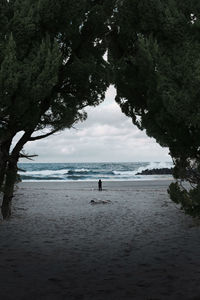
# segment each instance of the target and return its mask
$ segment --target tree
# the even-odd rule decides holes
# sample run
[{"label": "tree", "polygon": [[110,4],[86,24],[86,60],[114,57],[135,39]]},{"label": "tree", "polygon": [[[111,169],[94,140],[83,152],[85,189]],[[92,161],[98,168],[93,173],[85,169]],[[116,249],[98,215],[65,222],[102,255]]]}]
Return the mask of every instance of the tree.
[{"label": "tree", "polygon": [[[5,181],[2,213],[4,218],[8,218],[11,213],[11,203],[17,171],[17,163],[21,155],[22,150],[26,142],[43,138],[65,128],[70,128],[73,124],[86,118],[84,108],[89,105],[96,105],[103,101],[106,90],[109,84],[107,71],[107,63],[103,58],[106,48],[105,39],[108,29],[107,19],[112,7],[112,1],[107,2],[98,0],[80,0],[76,1],[52,0],[3,0],[0,7],[0,14],[5,17],[1,19],[0,36],[0,169],[0,185]],[[11,151],[10,146],[14,136],[21,130],[23,134]],[[41,130],[48,128],[48,132],[41,134]]]},{"label": "tree", "polygon": [[[177,180],[176,184],[172,184],[169,190],[172,200],[181,204],[185,212],[196,216],[200,210],[200,107],[199,103],[200,95],[200,55],[199,51],[200,41],[199,31],[200,27],[199,17],[200,11],[200,5],[195,1],[155,0],[151,1],[146,0],[138,1],[125,0],[116,2],[115,14],[112,20],[112,32],[110,36],[109,53],[109,61],[113,66],[114,81],[117,91],[116,100],[125,114],[132,118],[133,123],[141,129],[145,129],[148,135],[154,137],[161,146],[169,148],[175,167],[174,175]],[[188,190],[182,183],[183,179],[192,183],[192,188]]]}]

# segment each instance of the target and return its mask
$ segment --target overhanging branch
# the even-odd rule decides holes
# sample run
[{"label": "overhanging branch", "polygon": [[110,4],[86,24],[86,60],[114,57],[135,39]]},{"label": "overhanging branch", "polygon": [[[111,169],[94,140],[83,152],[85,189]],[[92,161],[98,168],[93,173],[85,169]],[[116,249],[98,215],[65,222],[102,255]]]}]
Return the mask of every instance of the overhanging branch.
[{"label": "overhanging branch", "polygon": [[[36,155],[29,155],[24,153],[20,153],[19,157],[21,158],[25,158],[29,160],[32,160],[33,157],[37,157],[39,155],[34,154]],[[23,171],[24,171],[24,170],[23,169]]]},{"label": "overhanging branch", "polygon": [[31,137],[30,136],[29,141],[33,141],[42,139],[47,137],[59,131],[60,130],[62,129],[60,128],[58,129],[56,129],[48,133],[41,135],[33,137]]}]

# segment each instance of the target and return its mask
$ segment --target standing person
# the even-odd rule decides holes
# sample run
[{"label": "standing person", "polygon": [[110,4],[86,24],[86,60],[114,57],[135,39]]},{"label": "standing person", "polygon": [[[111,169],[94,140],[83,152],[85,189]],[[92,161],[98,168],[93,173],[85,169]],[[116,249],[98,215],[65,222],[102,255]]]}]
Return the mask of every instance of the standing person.
[{"label": "standing person", "polygon": [[98,182],[98,187],[99,191],[102,191],[102,182],[100,178]]}]

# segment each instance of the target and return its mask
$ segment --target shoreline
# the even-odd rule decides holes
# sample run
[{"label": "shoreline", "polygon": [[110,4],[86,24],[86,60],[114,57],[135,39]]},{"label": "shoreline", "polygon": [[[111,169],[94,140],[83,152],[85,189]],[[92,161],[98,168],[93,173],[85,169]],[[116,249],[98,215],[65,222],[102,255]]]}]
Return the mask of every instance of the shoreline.
[{"label": "shoreline", "polygon": [[[121,180],[117,179],[112,180],[110,179],[105,179],[101,178],[103,182],[127,182],[150,181],[157,181],[164,180],[168,181],[173,180],[173,177],[161,177],[159,174],[157,179],[157,177],[152,179],[153,178],[149,178],[153,175],[146,175],[150,177],[148,178],[137,178],[133,180],[134,179],[130,179],[124,180],[126,179]],[[71,182],[87,182],[85,183],[92,182],[97,182],[98,180],[99,179],[89,180],[83,180],[79,179],[75,180],[54,180],[48,179],[50,180],[41,179],[43,180],[22,180],[21,183],[25,183],[30,182],[30,183],[35,182],[46,182],[44,183],[53,182],[53,183],[60,182],[64,182],[62,183]],[[154,174],[153,176],[155,176]]]},{"label": "shoreline", "polygon": [[142,181],[144,180],[132,181],[102,181],[102,191],[98,190],[98,180],[92,181],[65,181],[67,182],[59,181],[44,181],[26,182],[22,182],[18,183],[17,191],[20,191],[21,188],[27,190],[25,189],[38,190],[53,190],[58,191],[62,190],[64,192],[68,190],[75,191],[83,191],[98,192],[97,195],[101,195],[101,192],[116,191],[128,191],[133,192],[136,190],[145,191],[149,189],[156,191],[162,189],[167,192],[167,189],[170,183],[174,181],[173,179],[163,179],[159,180],[148,180]]},{"label": "shoreline", "polygon": [[[145,182],[151,184],[151,182],[153,183],[158,182],[162,182],[165,184],[169,182],[173,182],[175,180],[173,177],[169,177],[165,178],[159,176],[159,178],[148,179],[144,179],[144,180],[140,178],[135,180],[113,180],[107,179],[109,180],[103,180],[105,179],[101,178],[102,182],[106,184],[113,184],[111,183],[118,184],[116,183],[123,184],[127,184],[125,183],[132,184],[130,183],[135,184],[140,183],[138,184],[145,183]],[[98,183],[98,179],[94,179],[96,180],[22,180],[22,181],[18,183],[18,185],[30,183],[36,184],[39,183],[59,183],[68,184],[66,183],[72,184],[70,183],[80,184],[85,183],[86,185],[89,184],[93,184]]]}]

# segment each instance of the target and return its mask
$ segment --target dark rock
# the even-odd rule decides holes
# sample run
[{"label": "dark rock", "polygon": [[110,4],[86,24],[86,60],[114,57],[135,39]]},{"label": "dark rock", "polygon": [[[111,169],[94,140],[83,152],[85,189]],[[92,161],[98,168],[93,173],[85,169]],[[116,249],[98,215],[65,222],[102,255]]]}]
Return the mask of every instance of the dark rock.
[{"label": "dark rock", "polygon": [[161,168],[159,169],[151,169],[149,170],[150,169],[143,170],[142,172],[135,174],[138,175],[170,175],[168,174],[172,175],[173,173],[173,168]]}]

